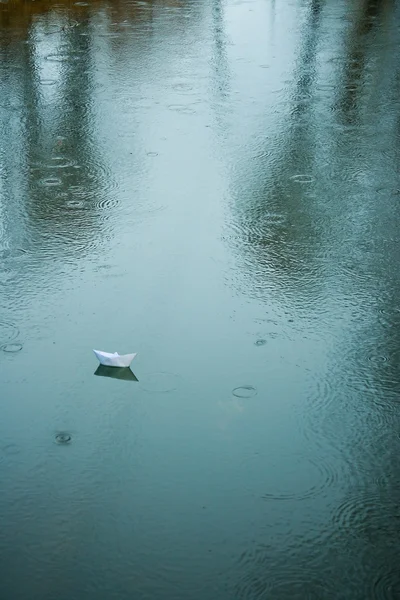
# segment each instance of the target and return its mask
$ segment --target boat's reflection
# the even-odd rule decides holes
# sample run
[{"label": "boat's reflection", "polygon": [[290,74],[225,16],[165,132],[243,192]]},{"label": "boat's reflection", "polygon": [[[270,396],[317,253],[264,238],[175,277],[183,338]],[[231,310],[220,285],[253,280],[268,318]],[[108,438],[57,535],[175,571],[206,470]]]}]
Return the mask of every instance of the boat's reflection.
[{"label": "boat's reflection", "polygon": [[129,367],[108,367],[110,366],[99,365],[94,374],[94,375],[112,378],[121,380],[134,382],[138,382],[138,379]]}]

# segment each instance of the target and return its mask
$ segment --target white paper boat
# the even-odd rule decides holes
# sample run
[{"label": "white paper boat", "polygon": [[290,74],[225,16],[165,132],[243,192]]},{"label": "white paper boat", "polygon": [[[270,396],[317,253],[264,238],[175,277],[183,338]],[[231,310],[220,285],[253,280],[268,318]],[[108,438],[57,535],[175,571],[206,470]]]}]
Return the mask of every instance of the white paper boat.
[{"label": "white paper boat", "polygon": [[117,352],[113,353],[109,353],[97,350],[93,350],[94,353],[99,361],[101,365],[112,367],[129,367],[131,363],[137,354],[137,353],[123,355],[119,355]]}]

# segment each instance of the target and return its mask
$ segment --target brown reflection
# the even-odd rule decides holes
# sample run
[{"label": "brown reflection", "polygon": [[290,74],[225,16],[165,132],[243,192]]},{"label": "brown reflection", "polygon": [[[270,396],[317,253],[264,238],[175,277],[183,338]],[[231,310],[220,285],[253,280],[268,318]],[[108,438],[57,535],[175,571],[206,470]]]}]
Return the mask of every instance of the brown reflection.
[{"label": "brown reflection", "polygon": [[63,13],[67,16],[74,17],[81,20],[83,14],[87,13],[90,7],[102,4],[102,0],[91,0],[89,6],[77,6],[76,3],[70,0],[64,0],[56,5],[56,9],[53,2],[46,0],[36,0],[33,2],[30,0],[9,0],[8,4],[2,4],[2,9],[0,12],[0,26],[12,29],[14,35],[24,38],[28,29],[37,17],[45,17],[53,12]]}]

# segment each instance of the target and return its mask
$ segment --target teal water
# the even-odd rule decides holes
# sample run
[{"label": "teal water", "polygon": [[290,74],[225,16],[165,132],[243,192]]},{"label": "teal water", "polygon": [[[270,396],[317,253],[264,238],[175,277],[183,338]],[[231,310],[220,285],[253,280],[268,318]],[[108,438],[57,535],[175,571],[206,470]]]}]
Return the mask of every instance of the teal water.
[{"label": "teal water", "polygon": [[[395,0],[229,0],[129,2],[25,3],[0,3],[0,355],[1,599],[269,600],[383,600],[399,598],[400,314],[399,228],[400,218],[400,10]],[[92,348],[138,354],[132,366],[134,377],[99,376]]]}]

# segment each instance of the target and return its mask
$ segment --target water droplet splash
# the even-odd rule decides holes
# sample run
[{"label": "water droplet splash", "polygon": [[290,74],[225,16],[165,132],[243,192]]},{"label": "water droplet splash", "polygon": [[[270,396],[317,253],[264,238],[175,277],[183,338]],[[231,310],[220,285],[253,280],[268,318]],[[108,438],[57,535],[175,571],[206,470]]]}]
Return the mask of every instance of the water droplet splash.
[{"label": "water droplet splash", "polygon": [[251,398],[257,395],[257,389],[254,387],[250,385],[244,385],[246,386],[241,386],[237,387],[232,390],[232,394],[236,397],[241,398]]},{"label": "water droplet splash", "polygon": [[14,343],[10,343],[2,345],[1,348],[2,351],[8,353],[16,353],[22,350],[23,346],[21,343],[15,342]]},{"label": "water droplet splash", "polygon": [[65,433],[60,433],[55,436],[55,440],[57,444],[64,445],[68,444],[72,441],[72,437],[70,434],[63,432]]}]

